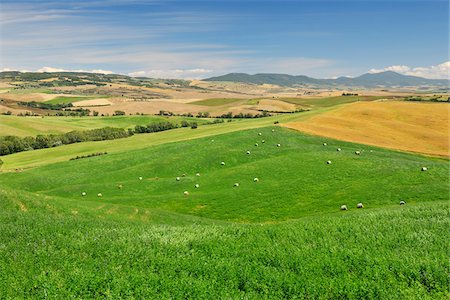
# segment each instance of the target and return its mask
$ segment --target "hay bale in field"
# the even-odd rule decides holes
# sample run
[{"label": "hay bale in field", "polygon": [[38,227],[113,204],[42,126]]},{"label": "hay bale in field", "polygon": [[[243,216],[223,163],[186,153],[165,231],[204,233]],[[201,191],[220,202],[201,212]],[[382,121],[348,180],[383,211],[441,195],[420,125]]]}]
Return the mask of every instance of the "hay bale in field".
[{"label": "hay bale in field", "polygon": [[329,160],[325,163],[329,164],[333,163]]},{"label": "hay bale in field", "polygon": [[102,197],[102,193],[98,193],[97,195],[98,197]]},{"label": "hay bale in field", "polygon": [[337,148],[337,151],[340,152],[341,150],[341,148]]},{"label": "hay bale in field", "polygon": [[258,146],[258,143],[255,143],[255,146]]},{"label": "hay bale in field", "polygon": [[200,173],[198,173],[194,174],[198,177],[200,176]]},{"label": "hay bale in field", "polygon": [[421,171],[427,171],[427,167],[423,167],[422,166]]},{"label": "hay bale in field", "polygon": [[235,183],[234,186],[235,187],[239,187],[239,183]]},{"label": "hay bale in field", "polygon": [[82,192],[81,194],[82,196],[86,196],[86,192]]},{"label": "hay bale in field", "polygon": [[281,143],[280,145],[278,142],[277,147],[281,147]]},{"label": "hay bale in field", "polygon": [[406,204],[405,201],[401,200],[403,201],[400,201],[400,205],[405,205]]},{"label": "hay bale in field", "polygon": [[272,128],[272,132],[275,132],[274,128],[273,130]]},{"label": "hay bale in field", "polygon": [[188,196],[189,194],[189,192],[188,191],[184,191],[183,195],[184,193],[184,196]]},{"label": "hay bale in field", "polygon": [[252,180],[255,182],[259,182],[259,178],[256,177]]},{"label": "hay bale in field", "polygon": [[323,146],[327,146],[327,142],[326,144],[324,141]]},{"label": "hay bale in field", "polygon": [[246,154],[250,154],[250,151],[246,151]]},{"label": "hay bale in field", "polygon": [[364,208],[363,204],[362,203],[358,203],[357,206],[357,208]]},{"label": "hay bale in field", "polygon": [[176,181],[180,181],[181,178],[180,177],[176,177]]},{"label": "hay bale in field", "polygon": [[355,151],[356,156],[357,155],[360,155],[362,153],[359,151]]},{"label": "hay bale in field", "polygon": [[199,188],[199,184],[195,184],[194,188],[195,186],[195,188]]},{"label": "hay bale in field", "polygon": [[143,180],[143,177],[140,177],[137,179],[142,180]]},{"label": "hay bale in field", "polygon": [[223,160],[221,163],[222,166],[226,164],[225,163]]},{"label": "hay bale in field", "polygon": [[122,187],[122,184],[119,184],[118,187],[118,189],[122,189],[123,185]]},{"label": "hay bale in field", "polygon": [[262,143],[265,143],[265,140],[262,140]]},{"label": "hay bale in field", "polygon": [[259,136],[263,136],[262,135],[261,131],[260,133],[258,133]]},{"label": "hay bale in field", "polygon": [[186,177],[186,174],[183,173],[181,176],[184,177]]},{"label": "hay bale in field", "polygon": [[345,205],[341,205],[340,209],[343,210],[348,210],[347,206]]}]

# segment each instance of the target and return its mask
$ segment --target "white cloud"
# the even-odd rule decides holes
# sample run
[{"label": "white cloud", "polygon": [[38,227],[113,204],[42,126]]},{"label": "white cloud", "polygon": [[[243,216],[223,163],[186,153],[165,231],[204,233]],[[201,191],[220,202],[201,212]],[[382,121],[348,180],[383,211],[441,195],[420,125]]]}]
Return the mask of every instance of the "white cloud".
[{"label": "white cloud", "polygon": [[369,73],[377,73],[387,71],[393,71],[402,74],[415,76],[432,79],[449,79],[450,69],[450,61],[448,61],[434,66],[422,67],[414,67],[414,68],[404,65],[395,65],[380,69],[373,69],[369,70]]},{"label": "white cloud", "polygon": [[205,75],[211,73],[212,70],[200,68],[192,69],[183,70],[179,69],[169,70],[155,70],[137,71],[128,73],[129,76],[136,77],[146,77],[159,78],[192,79],[199,79],[205,77]]},{"label": "white cloud", "polygon": [[50,73],[55,72],[77,72],[90,73],[109,74],[113,74],[113,72],[108,70],[97,69],[91,70],[81,70],[83,69],[74,70],[58,68],[50,67],[43,67],[33,71],[31,70],[25,70],[14,68],[4,68],[0,69],[0,72],[11,71],[17,71],[25,73],[26,72],[37,72],[41,73],[46,72]]}]

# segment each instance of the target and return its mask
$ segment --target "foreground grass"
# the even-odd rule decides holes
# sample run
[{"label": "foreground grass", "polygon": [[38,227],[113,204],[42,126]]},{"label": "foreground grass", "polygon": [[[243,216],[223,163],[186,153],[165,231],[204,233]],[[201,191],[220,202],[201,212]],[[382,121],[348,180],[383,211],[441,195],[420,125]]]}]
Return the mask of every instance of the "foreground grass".
[{"label": "foreground grass", "polygon": [[448,222],[446,201],[359,211],[341,212],[321,217],[304,218],[283,223],[244,225],[205,221],[188,216],[165,214],[151,211],[146,219],[136,219],[136,210],[129,206],[129,217],[117,212],[124,208],[110,206],[108,210],[85,203],[81,203],[3,189],[0,193],[0,294],[6,298],[180,298],[201,299],[221,298],[242,299],[278,298],[351,299],[448,299],[447,280],[447,237]]},{"label": "foreground grass", "polygon": [[[179,131],[181,142],[168,141],[131,151],[124,151],[86,159],[50,164],[21,172],[0,174],[0,294],[6,298],[93,298],[258,299],[262,298],[319,299],[445,299],[449,297],[447,278],[449,160],[435,159],[299,134],[290,130],[270,127],[232,132],[225,126],[216,128],[216,135],[194,140],[182,136],[197,130]],[[339,211],[340,204],[348,204],[350,211]],[[359,201],[366,205],[362,211],[354,207]],[[400,198],[408,203],[404,206],[398,205]],[[428,172],[419,171],[422,166],[428,166]],[[241,182],[240,187],[234,189],[233,182]],[[229,133],[217,135],[221,128]],[[191,193],[188,197],[182,195],[186,189]],[[358,156],[354,154],[355,149],[363,152]],[[184,173],[179,182],[174,178]]]},{"label": "foreground grass", "polygon": [[107,127],[130,128],[136,125],[147,125],[153,123],[163,122],[167,121],[177,123],[181,123],[182,119],[191,122],[196,122],[200,124],[208,122],[208,120],[196,118],[180,117],[146,116],[140,116],[138,115],[132,116],[88,117],[59,117],[55,116],[49,117],[25,117],[0,115],[0,135],[33,136],[40,134],[56,134],[76,130],[86,130]]}]

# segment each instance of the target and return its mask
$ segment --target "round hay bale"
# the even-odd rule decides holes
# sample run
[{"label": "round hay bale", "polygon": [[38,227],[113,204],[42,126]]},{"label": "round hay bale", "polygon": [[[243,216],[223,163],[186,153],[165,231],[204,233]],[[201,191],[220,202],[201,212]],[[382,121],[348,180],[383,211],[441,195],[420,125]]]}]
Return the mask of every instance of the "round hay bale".
[{"label": "round hay bale", "polygon": [[186,174],[183,173],[181,176],[184,177],[186,177]]},{"label": "round hay bale", "polygon": [[346,205],[341,205],[340,209],[345,211],[348,210],[348,209]]},{"label": "round hay bale", "polygon": [[122,184],[119,184],[118,187],[118,189],[122,189],[123,185],[122,187]]},{"label": "round hay bale", "polygon": [[143,180],[143,177],[139,177],[139,180]]},{"label": "round hay bale", "polygon": [[255,146],[258,146],[258,143],[255,143]]},{"label": "round hay bale", "polygon": [[239,187],[239,183],[235,183],[234,186],[235,187]]},{"label": "round hay bale", "polygon": [[184,196],[188,196],[189,194],[189,192],[188,191],[184,191],[183,195],[184,193]]},{"label": "round hay bale", "polygon": [[250,151],[246,151],[246,154],[250,154]]},{"label": "round hay bale", "polygon": [[402,200],[402,202],[401,200],[399,204],[401,205],[405,205],[406,204],[405,201]]},{"label": "round hay bale", "polygon": [[272,132],[275,132],[274,128],[273,130],[272,128]]},{"label": "round hay bale", "polygon": [[194,174],[198,177],[200,176],[200,173],[198,173]]},{"label": "round hay bale", "polygon": [[262,140],[262,143],[265,143],[265,140]]},{"label": "round hay bale", "polygon": [[329,160],[325,163],[329,164],[333,163]]},{"label": "round hay bale", "polygon": [[102,197],[102,193],[98,193],[97,195],[98,197]]},{"label": "round hay bale", "polygon": [[359,151],[355,151],[356,156],[357,155],[360,155],[362,153]]},{"label": "round hay bale", "polygon": [[323,146],[327,146],[327,142],[326,144],[324,141]]},{"label": "round hay bale", "polygon": [[199,184],[195,184],[194,188],[195,186],[195,188],[199,188]]},{"label": "round hay bale", "polygon": [[421,171],[427,171],[427,167],[423,167],[422,166]]},{"label": "round hay bale", "polygon": [[337,151],[340,152],[341,150],[341,148],[337,148]]},{"label": "round hay bale", "polygon": [[258,133],[259,136],[263,136],[262,135],[261,131],[260,133]]},{"label": "round hay bale", "polygon": [[180,177],[176,177],[176,181],[180,181],[181,178]]},{"label": "round hay bale", "polygon": [[86,192],[82,192],[81,194],[82,196],[86,196]]},{"label": "round hay bale", "polygon": [[278,142],[277,147],[281,147],[281,143],[280,145]]},{"label": "round hay bale", "polygon": [[362,203],[358,203],[357,206],[357,208],[364,208],[363,204]]},{"label": "round hay bale", "polygon": [[211,142],[214,142],[214,139],[212,139]]},{"label": "round hay bale", "polygon": [[226,164],[225,163],[223,160],[221,163],[222,166]]},{"label": "round hay bale", "polygon": [[256,177],[252,180],[255,182],[259,182],[259,178]]}]

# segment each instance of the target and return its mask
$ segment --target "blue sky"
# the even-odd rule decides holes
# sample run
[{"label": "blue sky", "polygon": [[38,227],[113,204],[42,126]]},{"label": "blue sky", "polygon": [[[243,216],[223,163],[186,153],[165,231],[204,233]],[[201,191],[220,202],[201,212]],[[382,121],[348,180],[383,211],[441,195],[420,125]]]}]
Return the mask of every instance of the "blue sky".
[{"label": "blue sky", "polygon": [[232,72],[256,73],[260,72],[302,74],[317,77],[355,76],[370,71],[394,70],[401,73],[436,78],[447,78],[450,65],[448,56],[449,40],[448,24],[449,20],[449,1],[432,0],[420,1],[403,0],[317,1],[298,0],[284,1],[229,0],[177,1],[164,0],[46,1],[2,0],[0,6],[1,20],[0,69],[28,70],[33,71],[71,70],[102,71],[142,76],[184,78],[202,78]]}]

